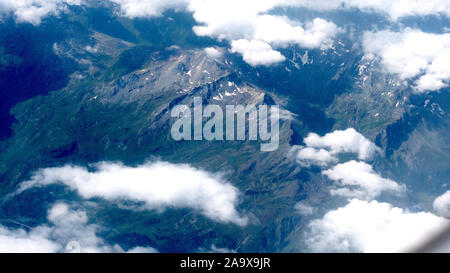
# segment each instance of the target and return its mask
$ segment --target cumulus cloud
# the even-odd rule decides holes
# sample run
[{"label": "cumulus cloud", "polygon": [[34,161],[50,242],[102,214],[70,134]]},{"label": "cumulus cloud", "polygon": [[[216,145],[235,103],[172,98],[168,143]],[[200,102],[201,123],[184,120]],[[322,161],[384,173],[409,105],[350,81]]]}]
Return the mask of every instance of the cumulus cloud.
[{"label": "cumulus cloud", "polygon": [[253,66],[262,65],[268,66],[285,60],[285,58],[280,52],[273,50],[270,45],[262,41],[254,40],[249,41],[245,39],[241,39],[232,42],[231,52],[236,53],[240,53],[243,57],[244,61]]},{"label": "cumulus cloud", "polygon": [[0,226],[0,252],[3,253],[52,253],[56,252],[61,249],[61,246],[51,241],[47,238],[48,230],[42,228],[28,232],[22,229],[16,230],[10,230],[6,227]]},{"label": "cumulus cloud", "polygon": [[50,15],[57,15],[65,9],[69,5],[81,5],[84,0],[0,0],[0,13],[7,13],[12,12],[18,22],[27,22],[36,25],[40,24],[42,19],[43,18]]},{"label": "cumulus cloud", "polygon": [[200,36],[209,36],[232,41],[232,52],[236,52],[242,54],[245,61],[252,65],[269,65],[286,60],[280,53],[272,47],[283,47],[289,44],[296,44],[304,48],[319,48],[324,50],[332,46],[332,39],[337,33],[341,31],[334,23],[318,18],[303,25],[297,22],[288,19],[288,17],[263,14],[277,5],[276,1],[241,1],[233,0],[231,1],[191,1],[190,8],[194,13],[194,17],[201,25],[194,27],[194,32]]},{"label": "cumulus cloud", "polygon": [[148,0],[109,0],[112,2],[120,5],[123,16],[124,15],[131,18],[143,17],[152,16],[161,16],[163,12],[169,9],[176,9],[185,8],[188,2],[187,0],[166,0],[162,1]]},{"label": "cumulus cloud", "polygon": [[336,182],[335,187],[331,191],[331,195],[336,195],[353,198],[368,199],[373,199],[385,191],[392,192],[398,194],[405,191],[406,189],[405,185],[400,185],[394,181],[382,177],[374,171],[372,166],[364,162],[350,161],[342,164],[339,164],[328,170],[322,171],[322,174],[326,175],[328,178]]},{"label": "cumulus cloud", "polygon": [[315,18],[313,21],[306,23],[303,28],[298,22],[292,21],[283,16],[263,15],[256,17],[255,32],[252,38],[276,45],[281,46],[289,44],[297,44],[304,48],[317,48],[328,49],[334,42],[330,39],[337,33],[341,31],[335,24],[320,18]]},{"label": "cumulus cloud", "polygon": [[334,163],[338,161],[337,157],[333,156],[330,151],[323,149],[317,149],[309,147],[305,147],[301,146],[300,147],[296,147],[293,149],[298,151],[296,157],[299,164],[305,167],[309,167],[313,165],[322,166],[320,167],[325,167],[331,163]]},{"label": "cumulus cloud", "polygon": [[332,154],[345,153],[353,153],[357,154],[359,159],[363,160],[367,160],[372,158],[380,150],[376,145],[352,128],[349,128],[345,130],[337,130],[322,137],[316,134],[312,133],[307,136],[304,140],[305,144],[309,147],[316,148],[324,148],[329,149]]},{"label": "cumulus cloud", "polygon": [[208,47],[204,49],[205,54],[209,57],[215,59],[221,58],[223,55],[223,50],[215,47]]},{"label": "cumulus cloud", "polygon": [[[338,155],[342,153],[349,153],[357,155],[359,160],[371,160],[375,155],[382,151],[376,145],[352,128],[344,130],[339,130],[320,136],[314,133],[310,133],[304,140],[305,146],[296,146],[289,152],[294,154],[297,161],[302,167],[310,167],[313,165],[323,168],[329,168],[321,172],[336,183],[330,190],[330,194],[351,198],[372,199],[378,196],[385,191],[389,191],[398,194],[406,190],[405,185],[400,185],[394,181],[383,178],[373,170],[373,167],[365,162],[352,160],[338,165],[339,160]],[[330,169],[329,165],[334,165]]]},{"label": "cumulus cloud", "polygon": [[195,20],[200,24],[194,27],[194,32],[200,36],[207,36],[216,37],[220,39],[234,40],[242,38],[250,39],[253,35],[256,25],[256,21],[259,15],[268,11],[277,5],[277,1],[269,0],[258,1],[256,0],[245,1],[233,0],[189,0],[188,10],[192,12]]},{"label": "cumulus cloud", "polygon": [[[25,253],[45,253],[68,252],[123,252],[123,249],[117,245],[110,245],[96,235],[99,228],[97,225],[88,223],[88,218],[86,212],[81,209],[73,209],[68,205],[64,203],[57,203],[50,208],[47,215],[49,225],[40,225],[29,230],[21,229],[9,229],[0,225],[0,252]],[[150,251],[154,253],[155,249],[146,247],[139,247],[131,250]]]},{"label": "cumulus cloud", "polygon": [[352,153],[357,155],[360,160],[371,160],[375,155],[381,151],[376,145],[352,128],[349,128],[345,130],[337,130],[327,134],[322,137],[314,133],[310,133],[304,140],[305,146],[294,147],[293,149],[296,154],[296,159],[302,166],[309,167],[313,165],[324,167],[328,166],[330,164],[338,162],[337,155],[341,153]]},{"label": "cumulus cloud", "polygon": [[369,0],[323,0],[319,1],[315,0],[287,0],[287,4],[305,7],[318,10],[327,10],[358,9],[362,11],[379,13],[388,15],[393,21],[403,17],[413,16],[440,15],[450,16],[450,1],[434,0],[423,1],[411,0],[401,0],[397,1],[385,0],[379,0],[375,1]]},{"label": "cumulus cloud", "polygon": [[376,32],[365,32],[363,40],[363,46],[367,57],[379,56],[382,63],[390,73],[396,74],[402,79],[416,79],[414,89],[419,92],[435,91],[448,86],[450,79],[450,68],[448,64],[450,61],[450,34],[438,34],[426,33],[419,30],[408,28],[401,32],[382,31]]},{"label": "cumulus cloud", "polygon": [[375,201],[370,202],[353,199],[344,207],[329,211],[322,218],[314,220],[309,224],[310,231],[307,232],[307,237],[306,242],[312,251],[319,252],[395,252],[408,251],[420,245],[447,226],[450,221],[427,212],[410,212],[393,206],[389,204]]},{"label": "cumulus cloud", "polygon": [[447,191],[442,195],[436,198],[433,203],[433,207],[434,209],[437,213],[438,214],[442,216],[450,219],[450,191]]},{"label": "cumulus cloud", "polygon": [[85,210],[80,209],[76,210],[72,209],[66,203],[57,203],[50,208],[47,217],[49,221],[53,226],[49,227],[50,231],[51,231],[48,237],[52,240],[59,243],[61,245],[66,247],[66,250],[71,251],[70,245],[76,242],[78,249],[73,249],[73,251],[88,252],[110,252],[123,251],[119,246],[111,246],[105,243],[101,238],[97,237],[96,233],[100,226],[93,224],[88,224],[88,217]]},{"label": "cumulus cloud", "polygon": [[238,190],[229,183],[222,182],[221,178],[191,167],[187,165],[176,165],[164,162],[149,163],[135,167],[128,167],[121,164],[103,162],[95,165],[95,172],[82,167],[66,165],[62,167],[41,169],[34,174],[30,181],[22,183],[19,192],[23,191],[29,188],[54,184],[64,184],[84,198],[88,199],[97,197],[113,201],[128,200],[143,203],[143,207],[149,209],[162,209],[170,207],[195,209],[211,219],[221,222],[228,222],[240,225],[246,225],[247,218],[240,216],[235,207],[238,201]]}]

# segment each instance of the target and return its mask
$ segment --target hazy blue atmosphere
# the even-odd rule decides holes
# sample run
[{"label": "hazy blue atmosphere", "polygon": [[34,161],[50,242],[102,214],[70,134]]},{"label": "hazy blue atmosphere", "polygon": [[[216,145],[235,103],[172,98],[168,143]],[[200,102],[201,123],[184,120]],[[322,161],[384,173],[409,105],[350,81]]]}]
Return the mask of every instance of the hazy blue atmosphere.
[{"label": "hazy blue atmosphere", "polygon": [[[132,1],[128,0],[93,1],[75,0],[0,0],[0,252],[393,252],[413,250],[426,237],[437,233],[449,224],[450,207],[450,4],[448,0],[406,1],[213,0]],[[244,140],[177,140],[172,137],[171,129],[176,119],[170,114],[177,105],[194,106],[196,97],[205,105],[216,105],[224,109],[230,105],[280,106],[277,149],[263,152],[260,147],[266,140],[250,140],[251,132],[246,128]]]}]

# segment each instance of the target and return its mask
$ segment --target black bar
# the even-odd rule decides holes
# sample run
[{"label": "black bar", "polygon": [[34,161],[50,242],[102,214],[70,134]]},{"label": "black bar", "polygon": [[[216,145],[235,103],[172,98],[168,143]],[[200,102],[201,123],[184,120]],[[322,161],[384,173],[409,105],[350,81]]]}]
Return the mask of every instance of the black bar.
[{"label": "black bar", "polygon": [[[427,272],[446,270],[450,266],[448,254],[271,254],[204,254],[196,253],[194,254],[1,254],[0,259],[3,263],[13,265],[15,271],[20,271],[26,268],[30,270],[43,269],[55,269],[60,272],[68,270],[79,272],[98,270],[104,271],[106,267],[129,272],[168,272],[172,273],[177,272],[289,272],[307,273],[326,272],[335,272],[339,270],[362,272],[370,271],[381,272],[396,270],[402,272],[410,268],[426,268]],[[13,261],[17,259],[24,262]]]}]

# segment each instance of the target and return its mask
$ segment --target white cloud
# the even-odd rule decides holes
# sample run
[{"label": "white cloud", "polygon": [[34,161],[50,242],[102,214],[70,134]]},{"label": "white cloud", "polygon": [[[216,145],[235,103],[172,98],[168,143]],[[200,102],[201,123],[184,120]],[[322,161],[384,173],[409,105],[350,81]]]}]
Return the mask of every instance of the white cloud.
[{"label": "white cloud", "polygon": [[328,150],[322,149],[317,149],[309,147],[305,147],[301,146],[300,147],[296,147],[293,149],[298,150],[297,154],[297,158],[296,158],[299,164],[305,167],[310,167],[311,165],[315,165],[323,167],[325,167],[330,164],[338,161],[338,159],[334,156]]},{"label": "white cloud", "polygon": [[273,50],[270,45],[262,41],[254,40],[249,41],[244,39],[240,39],[232,42],[231,52],[236,53],[240,53],[243,57],[244,61],[253,66],[262,65],[268,66],[285,60],[285,58],[280,52]]},{"label": "white cloud", "polygon": [[247,1],[231,0],[189,0],[188,10],[192,12],[195,19],[199,25],[193,28],[197,35],[202,36],[208,36],[217,37],[220,39],[234,40],[243,38],[246,39],[251,39],[255,30],[257,17],[261,14],[266,12],[276,6],[279,1],[273,0],[251,0]]},{"label": "white cloud", "polygon": [[0,252],[3,253],[50,253],[57,252],[61,246],[49,240],[46,236],[47,230],[43,229],[30,232],[28,232],[22,229],[16,230],[10,230],[5,227],[0,226]]},{"label": "white cloud", "polygon": [[252,65],[269,65],[286,60],[279,52],[274,50],[273,47],[283,47],[289,44],[297,44],[301,47],[306,48],[320,48],[324,50],[332,46],[332,39],[337,33],[341,31],[335,24],[319,18],[302,25],[298,22],[290,20],[286,17],[265,14],[266,12],[280,4],[279,1],[240,1],[236,0],[226,1],[209,1],[195,0],[190,3],[189,9],[193,11],[195,20],[202,25],[194,26],[194,32],[200,36],[209,36],[232,41],[232,52],[237,52],[242,54],[245,61]]},{"label": "white cloud", "polygon": [[385,191],[392,192],[398,194],[403,192],[407,189],[404,185],[400,185],[392,180],[383,178],[373,170],[372,166],[363,162],[350,161],[342,164],[339,164],[328,170],[322,171],[322,173],[332,180],[337,182],[335,186],[337,187],[331,190],[331,195],[336,195],[353,198],[368,199],[373,199]]},{"label": "white cloud", "polygon": [[[78,210],[71,209],[66,203],[59,203],[54,205],[49,209],[47,217],[50,224],[37,226],[29,230],[19,229],[9,229],[0,225],[0,252],[25,253],[45,253],[68,252],[123,252],[123,249],[117,245],[109,245],[96,235],[99,227],[93,224],[88,224],[88,218],[85,211],[80,209]],[[149,248],[137,248],[141,250],[156,250]]]},{"label": "white cloud", "polygon": [[110,1],[120,5],[122,13],[126,16],[131,18],[144,17],[157,16],[161,16],[163,12],[169,9],[176,9],[185,8],[188,2],[187,0],[165,0],[161,1],[149,0],[110,0]]},{"label": "white cloud", "polygon": [[208,47],[204,49],[205,54],[209,57],[215,59],[221,58],[223,55],[223,50],[215,47]]},{"label": "white cloud", "polygon": [[341,31],[335,24],[320,18],[315,18],[313,21],[309,22],[303,27],[297,22],[289,20],[288,18],[280,16],[266,15],[261,15],[256,17],[255,32],[252,38],[276,45],[281,46],[289,44],[297,44],[304,48],[317,48],[328,49],[333,43],[332,38],[337,33]]},{"label": "white cloud", "polygon": [[353,199],[344,207],[329,211],[320,219],[314,220],[309,224],[310,230],[306,235],[307,237],[306,242],[312,251],[317,252],[393,252],[410,251],[423,243],[434,235],[440,232],[448,224],[448,220],[426,212],[409,212],[386,203],[374,201],[369,202]]},{"label": "white cloud", "polygon": [[364,160],[370,160],[376,153],[380,151],[378,147],[369,140],[352,128],[349,128],[345,130],[337,130],[322,137],[314,133],[310,133],[304,140],[305,144],[309,147],[316,148],[316,149],[325,148],[330,150],[331,154],[346,153],[353,153],[357,154],[359,159]]},{"label": "white cloud", "polygon": [[187,165],[178,165],[162,162],[149,163],[135,167],[129,167],[119,164],[103,162],[95,165],[96,170],[92,172],[83,167],[69,166],[42,169],[36,172],[30,181],[22,183],[19,192],[23,191],[31,187],[44,186],[58,183],[66,185],[73,190],[77,191],[79,195],[87,199],[97,197],[113,201],[127,200],[144,203],[144,208],[151,209],[163,209],[169,207],[195,209],[211,219],[222,222],[229,222],[241,225],[246,225],[247,218],[240,216],[235,207],[238,201],[238,190],[229,183],[222,182],[221,178],[191,167]]},{"label": "white cloud", "polygon": [[379,56],[383,64],[390,73],[398,74],[401,79],[414,79],[418,76],[414,87],[418,92],[435,91],[448,86],[450,79],[450,68],[448,64],[450,61],[450,34],[438,34],[426,33],[419,30],[411,29],[406,29],[401,32],[382,31],[376,32],[365,32],[363,40],[363,46],[367,57],[375,56]]},{"label": "white cloud", "polygon": [[[217,6],[213,6],[209,12],[218,13],[220,17],[214,16],[203,17],[204,12],[194,13],[194,17],[200,23],[204,23],[204,25],[196,26],[194,28],[195,33],[200,36],[207,36],[216,37],[220,39],[235,40],[243,39],[263,41],[274,46],[279,46],[283,47],[289,44],[297,44],[304,48],[317,48],[326,49],[330,47],[333,43],[331,39],[337,33],[341,31],[335,24],[320,18],[317,18],[303,25],[298,22],[290,20],[284,16],[279,16],[264,14],[260,14],[257,8],[253,11],[241,8],[242,14],[237,15],[233,12],[227,13],[221,10]],[[225,1],[225,5],[229,8],[234,10],[239,8],[243,3],[241,0],[239,3]],[[202,10],[206,7],[201,6]]]},{"label": "white cloud", "polygon": [[434,209],[437,213],[438,214],[442,216],[450,219],[450,191],[447,191],[442,195],[436,198],[433,203],[433,207]]},{"label": "white cloud", "polygon": [[376,154],[382,152],[376,145],[352,128],[349,128],[345,130],[337,130],[327,134],[322,137],[314,133],[310,133],[304,140],[306,147],[300,146],[292,148],[296,154],[296,158],[300,165],[307,167],[314,165],[325,167],[330,164],[335,163],[338,161],[337,155],[341,153],[352,153],[357,155],[360,160],[371,160]]},{"label": "white cloud", "polygon": [[80,248],[79,251],[84,252],[109,252],[122,251],[120,247],[116,246],[111,246],[105,243],[101,238],[97,237],[96,233],[99,228],[97,225],[92,224],[88,224],[88,218],[86,212],[83,210],[74,210],[64,203],[59,203],[54,205],[49,209],[47,217],[49,221],[54,225],[49,228],[51,231],[48,237],[63,246],[67,246],[72,242],[77,242]]},{"label": "white cloud", "polygon": [[0,0],[0,13],[7,13],[12,12],[18,22],[27,22],[36,25],[40,24],[41,20],[45,17],[51,15],[57,15],[65,9],[69,5],[81,5],[84,0]]},{"label": "white cloud", "polygon": [[345,130],[336,130],[321,137],[317,134],[311,133],[303,140],[306,146],[299,146],[293,147],[288,156],[295,153],[295,158],[300,165],[304,167],[310,167],[314,165],[324,168],[334,164],[332,168],[322,171],[323,175],[336,182],[330,191],[331,194],[351,198],[372,199],[378,196],[384,191],[389,191],[398,194],[406,190],[404,185],[401,186],[394,181],[383,178],[374,171],[371,165],[361,161],[349,161],[345,163],[334,165],[339,162],[338,154],[345,153],[351,153],[357,155],[359,160],[371,160],[375,155],[381,151],[375,144],[353,129],[353,127]]},{"label": "white cloud", "polygon": [[320,10],[328,10],[349,9],[356,8],[368,12],[374,12],[388,15],[393,21],[403,17],[413,16],[438,15],[442,14],[443,15],[450,16],[450,2],[447,0],[429,0],[425,1],[415,0],[398,0],[394,1],[390,0],[379,0],[375,1],[371,0],[323,0],[319,1],[315,0],[287,0],[286,2],[294,6],[300,6]]}]

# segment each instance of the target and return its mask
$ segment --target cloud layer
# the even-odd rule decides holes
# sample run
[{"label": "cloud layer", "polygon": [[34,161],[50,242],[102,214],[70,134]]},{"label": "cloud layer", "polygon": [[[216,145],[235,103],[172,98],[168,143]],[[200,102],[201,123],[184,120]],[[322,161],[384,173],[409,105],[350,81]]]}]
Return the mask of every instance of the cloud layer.
[{"label": "cloud layer", "polygon": [[235,207],[238,201],[238,190],[230,184],[222,182],[220,177],[216,177],[206,172],[191,167],[187,165],[178,165],[162,162],[150,163],[135,167],[129,167],[119,164],[103,162],[95,165],[96,170],[92,172],[85,168],[74,166],[66,166],[58,168],[48,168],[37,171],[31,180],[21,184],[20,192],[32,187],[43,186],[60,183],[66,185],[72,190],[77,191],[79,195],[87,199],[97,197],[113,201],[127,200],[143,203],[146,209],[162,209],[170,207],[179,208],[190,208],[198,211],[211,219],[221,222],[229,222],[240,225],[245,225],[247,221],[246,217],[241,217]]},{"label": "cloud layer", "polygon": [[[184,10],[193,11],[196,21],[204,26],[198,26],[197,30],[199,35],[222,35],[239,33],[243,34],[256,25],[255,21],[259,20],[258,16],[267,12],[276,7],[304,7],[312,9],[329,11],[331,10],[358,9],[362,11],[386,14],[393,20],[409,16],[441,15],[450,16],[450,5],[449,1],[435,0],[424,1],[408,0],[393,1],[387,0],[372,1],[360,0],[250,0],[245,1],[231,0],[167,0],[163,1],[147,0],[111,0],[109,1],[119,5],[122,15],[132,18],[160,16],[168,9]],[[13,12],[19,21],[39,24],[43,17],[57,14],[64,9],[66,4],[73,5],[81,5],[84,0],[0,0],[0,11],[7,12]],[[288,30],[295,27],[290,24],[281,29],[280,33],[284,33]],[[283,24],[276,23],[273,27],[276,31],[275,26],[283,27]],[[301,31],[297,33],[291,33],[295,38]],[[276,18],[268,17],[269,21]],[[250,38],[241,36],[240,38]]]},{"label": "cloud layer", "polygon": [[427,33],[414,29],[406,29],[401,32],[382,31],[376,32],[365,32],[363,40],[363,46],[367,57],[377,56],[381,58],[382,63],[390,73],[396,74],[402,79],[408,79],[415,80],[415,88],[418,92],[435,91],[445,87],[449,86],[450,76],[450,68],[448,64],[450,61],[450,34],[437,34]]},{"label": "cloud layer", "polygon": [[[364,12],[378,13],[387,15],[393,20],[410,16],[424,16],[429,15],[440,16],[438,15],[450,16],[450,2],[446,1],[438,0],[419,1],[415,0],[401,0],[397,1],[383,0],[372,1],[368,0],[280,0],[254,0],[240,1],[232,0],[228,1],[220,0],[168,0],[164,1],[144,0],[139,1],[135,0],[113,0],[111,1],[120,4],[124,13],[128,16],[136,17],[140,16],[159,15],[167,8],[179,8],[187,7],[191,10],[197,11],[203,6],[204,10],[216,7],[224,12],[224,14],[236,14],[237,17],[245,18],[244,15],[251,13],[256,14],[265,12],[275,7],[304,7],[316,10],[326,11],[352,9],[358,9]],[[237,3],[241,9],[235,10],[231,8],[238,7]],[[218,14],[210,14],[211,18]]]},{"label": "cloud layer", "polygon": [[344,207],[332,210],[325,214],[323,218],[312,221],[309,225],[311,230],[307,234],[307,243],[311,250],[317,252],[395,252],[411,250],[424,242],[440,231],[450,222],[445,219],[426,212],[409,212],[386,203],[374,201],[368,202],[355,199]]}]

